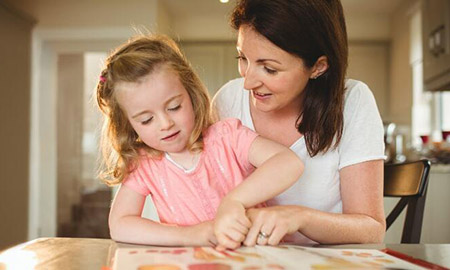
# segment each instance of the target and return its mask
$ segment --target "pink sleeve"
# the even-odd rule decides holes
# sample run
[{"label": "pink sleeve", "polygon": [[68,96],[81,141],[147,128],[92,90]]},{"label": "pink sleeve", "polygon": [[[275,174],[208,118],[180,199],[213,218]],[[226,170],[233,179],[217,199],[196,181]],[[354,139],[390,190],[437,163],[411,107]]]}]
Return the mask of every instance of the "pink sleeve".
[{"label": "pink sleeve", "polygon": [[145,171],[145,168],[143,168],[143,164],[139,164],[139,166],[127,176],[124,180],[122,184],[126,186],[140,194],[144,196],[150,195],[151,193],[145,182],[150,180],[151,179],[146,179],[144,171]]},{"label": "pink sleeve", "polygon": [[224,134],[226,133],[228,139],[235,154],[239,161],[239,163],[245,165],[246,169],[250,169],[254,167],[250,163],[248,157],[251,145],[258,135],[258,134],[253,131],[247,127],[243,125],[239,119],[229,118],[221,121],[222,125],[222,129]]}]

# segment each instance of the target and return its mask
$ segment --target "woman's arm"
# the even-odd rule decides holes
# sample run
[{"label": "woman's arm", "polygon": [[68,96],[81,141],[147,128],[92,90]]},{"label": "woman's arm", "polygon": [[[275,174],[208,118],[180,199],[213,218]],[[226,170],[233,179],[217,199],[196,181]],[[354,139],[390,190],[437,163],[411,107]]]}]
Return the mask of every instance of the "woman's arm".
[{"label": "woman's arm", "polygon": [[258,168],[240,184],[223,198],[217,213],[215,225],[215,232],[219,245],[218,249],[227,248],[237,248],[244,239],[251,224],[247,218],[245,213],[245,209],[256,205],[276,196],[288,188],[297,181],[303,172],[303,163],[296,154],[284,146],[258,136],[251,145],[249,152],[249,162]]},{"label": "woman's arm", "polygon": [[[305,227],[302,231],[306,235],[312,239],[320,243],[382,243],[385,233],[385,219],[383,203],[383,160],[377,160],[357,164],[343,168],[340,172],[341,194],[343,206],[343,215],[331,216],[330,230],[322,232],[315,230],[311,230],[310,226]],[[312,226],[320,221],[320,216],[313,220]]]},{"label": "woman's arm", "polygon": [[213,231],[213,221],[206,222],[193,226],[180,227],[172,225],[167,225],[152,221],[141,217],[142,210],[145,202],[145,197],[126,186],[122,185],[114,199],[110,212],[109,219],[109,225],[111,238],[116,241],[129,243],[153,245],[174,246],[196,246],[215,245],[215,239]]},{"label": "woman's arm", "polygon": [[[278,244],[284,235],[298,231],[313,240],[322,244],[367,243],[379,243],[383,241],[385,233],[385,221],[383,203],[383,160],[375,160],[344,167],[340,172],[341,194],[343,206],[343,214],[329,213],[301,206],[279,206],[262,209],[252,209],[248,211],[248,217],[252,222],[252,226],[244,243],[251,246],[257,243],[274,245]],[[269,239],[256,238],[260,230],[270,235]]]}]

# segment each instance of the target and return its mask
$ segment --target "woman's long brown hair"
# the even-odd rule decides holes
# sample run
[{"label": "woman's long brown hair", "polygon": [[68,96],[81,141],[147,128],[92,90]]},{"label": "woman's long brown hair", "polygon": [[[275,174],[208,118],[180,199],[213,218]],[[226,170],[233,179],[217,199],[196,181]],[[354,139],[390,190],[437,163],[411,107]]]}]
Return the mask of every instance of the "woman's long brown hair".
[{"label": "woman's long brown hair", "polygon": [[342,5],[339,0],[241,0],[237,4],[231,16],[231,25],[237,30],[243,25],[248,25],[280,48],[302,59],[307,68],[312,68],[320,56],[327,56],[329,67],[327,71],[316,79],[310,79],[302,94],[302,108],[296,123],[296,128],[304,137],[309,155],[314,156],[321,152],[325,152],[339,144],[343,130],[343,109],[348,52],[347,35]]}]

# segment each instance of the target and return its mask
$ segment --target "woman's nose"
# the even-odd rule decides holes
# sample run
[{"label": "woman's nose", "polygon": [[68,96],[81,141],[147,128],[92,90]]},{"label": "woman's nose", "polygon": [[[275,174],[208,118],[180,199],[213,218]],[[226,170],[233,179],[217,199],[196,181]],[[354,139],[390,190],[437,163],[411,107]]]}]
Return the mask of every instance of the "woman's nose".
[{"label": "woman's nose", "polygon": [[260,86],[261,84],[261,82],[258,77],[257,74],[256,70],[255,70],[249,66],[248,66],[244,73],[243,72],[244,82],[244,88],[250,90],[254,89]]}]

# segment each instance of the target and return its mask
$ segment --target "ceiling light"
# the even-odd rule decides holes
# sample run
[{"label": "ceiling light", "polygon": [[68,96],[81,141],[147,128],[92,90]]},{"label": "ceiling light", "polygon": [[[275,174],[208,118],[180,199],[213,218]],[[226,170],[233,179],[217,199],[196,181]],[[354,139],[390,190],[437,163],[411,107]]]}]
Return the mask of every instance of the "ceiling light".
[{"label": "ceiling light", "polygon": [[228,3],[230,1],[228,0],[220,0],[221,3]]}]

